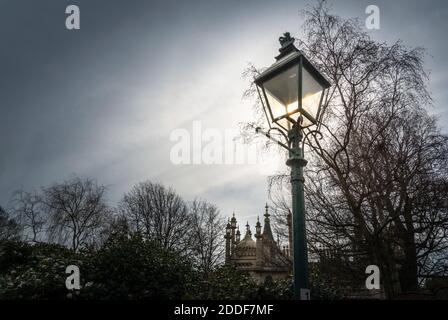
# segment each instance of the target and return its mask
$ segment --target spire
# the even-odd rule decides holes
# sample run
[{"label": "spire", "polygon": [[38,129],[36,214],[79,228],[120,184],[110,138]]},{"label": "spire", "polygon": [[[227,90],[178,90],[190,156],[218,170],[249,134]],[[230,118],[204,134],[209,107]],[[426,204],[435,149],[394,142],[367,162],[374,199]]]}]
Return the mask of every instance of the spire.
[{"label": "spire", "polygon": [[235,214],[233,211],[233,215],[230,221],[231,225],[231,226],[233,229],[236,228],[236,221]]},{"label": "spire", "polygon": [[259,219],[259,215],[257,218],[256,228],[255,226],[256,230],[256,234],[255,236],[257,239],[261,237],[261,225]]},{"label": "spire", "polygon": [[252,235],[250,229],[250,227],[247,221],[246,228],[246,234],[244,238],[244,240],[252,239],[251,236]]},{"label": "spire", "polygon": [[224,237],[226,241],[225,242],[225,263],[226,265],[230,264],[231,254],[231,238],[232,240],[230,220],[229,218],[227,223],[225,235]]},{"label": "spire", "polygon": [[266,209],[265,213],[264,217],[265,215],[263,234],[263,240],[270,240],[274,241],[274,240],[270,224],[270,220],[269,218],[270,216],[268,212],[268,204],[266,203],[265,209]]},{"label": "spire", "polygon": [[251,236],[252,235],[248,221],[247,220],[246,229],[246,235],[247,233]]},{"label": "spire", "polygon": [[231,236],[231,229],[230,220],[228,220],[226,227],[226,231],[224,239],[225,238],[230,240]]},{"label": "spire", "polygon": [[237,244],[239,242],[241,238],[241,234],[239,228],[239,226],[237,226],[236,236],[236,240]]},{"label": "spire", "polygon": [[235,214],[233,211],[233,215],[231,219],[230,220],[230,225],[231,233],[230,231],[231,237],[231,243],[232,251],[238,240],[238,236],[235,234],[235,230],[237,226],[236,217],[235,219]]}]

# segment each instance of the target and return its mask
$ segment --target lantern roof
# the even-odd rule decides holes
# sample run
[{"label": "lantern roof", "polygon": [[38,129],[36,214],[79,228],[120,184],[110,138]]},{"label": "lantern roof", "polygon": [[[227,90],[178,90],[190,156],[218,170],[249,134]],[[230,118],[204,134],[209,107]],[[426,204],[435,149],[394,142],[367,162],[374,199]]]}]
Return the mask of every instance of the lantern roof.
[{"label": "lantern roof", "polygon": [[295,65],[299,64],[301,59],[304,68],[325,88],[331,87],[330,83],[319,71],[306,57],[294,44],[294,40],[287,31],[279,40],[282,47],[279,49],[280,53],[276,58],[276,62],[269,67],[258,76],[255,79],[255,83],[260,86],[265,82],[273,78],[282,72],[286,70]]}]

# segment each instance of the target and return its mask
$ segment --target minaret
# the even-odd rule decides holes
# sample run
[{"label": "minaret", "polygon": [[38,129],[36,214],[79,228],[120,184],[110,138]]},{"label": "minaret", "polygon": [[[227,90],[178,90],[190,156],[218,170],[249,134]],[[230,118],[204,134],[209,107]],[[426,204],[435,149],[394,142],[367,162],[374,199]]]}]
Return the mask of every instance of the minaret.
[{"label": "minaret", "polygon": [[226,228],[226,233],[224,237],[226,241],[225,248],[225,263],[226,265],[230,264],[231,250],[231,228],[230,221],[229,219]]},{"label": "minaret", "polygon": [[239,243],[241,238],[241,234],[239,229],[239,225],[237,228],[236,237],[235,245],[236,244],[238,244]]},{"label": "minaret", "polygon": [[235,246],[236,246],[236,227],[237,229],[236,222],[235,213],[233,213],[233,215],[230,221],[231,235],[231,255],[233,255]]},{"label": "minaret", "polygon": [[266,209],[265,213],[264,217],[265,215],[263,234],[263,241],[270,241],[275,242],[273,236],[270,224],[270,216],[268,212],[268,206],[266,203],[265,209]]},{"label": "minaret", "polygon": [[263,265],[263,246],[261,229],[261,225],[259,219],[259,217],[257,217],[256,230],[255,239],[256,237],[256,265],[261,266]]},{"label": "minaret", "polygon": [[247,243],[247,241],[252,240],[253,242],[252,237],[252,233],[250,229],[249,223],[247,221],[246,228],[246,232],[244,237],[242,241]]},{"label": "minaret", "polygon": [[257,241],[261,240],[261,225],[259,219],[259,217],[257,217],[257,221],[255,229],[256,229],[256,232],[255,237],[257,240]]},{"label": "minaret", "polygon": [[246,239],[251,238],[252,234],[250,230],[250,227],[248,222],[247,220],[246,229],[246,234],[244,239]]},{"label": "minaret", "polygon": [[263,265],[269,265],[273,259],[272,255],[274,252],[273,248],[276,246],[274,238],[272,232],[270,224],[270,216],[268,212],[268,206],[266,203],[265,209],[266,209],[265,213],[264,226],[262,235],[263,243]]}]

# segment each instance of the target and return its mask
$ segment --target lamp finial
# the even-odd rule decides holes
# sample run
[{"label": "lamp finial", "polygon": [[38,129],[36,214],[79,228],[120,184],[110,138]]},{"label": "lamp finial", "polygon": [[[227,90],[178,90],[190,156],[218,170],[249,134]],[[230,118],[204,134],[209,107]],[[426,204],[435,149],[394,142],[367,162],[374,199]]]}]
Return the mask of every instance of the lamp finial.
[{"label": "lamp finial", "polygon": [[291,44],[293,44],[295,39],[293,38],[289,32],[285,32],[279,39],[280,45],[281,43],[282,48],[284,48]]},{"label": "lamp finial", "polygon": [[295,38],[291,37],[291,34],[288,32],[284,32],[283,36],[279,37],[279,41],[281,45],[281,47],[279,50],[280,54],[276,58],[277,61],[292,52],[296,52],[299,51],[294,45]]}]

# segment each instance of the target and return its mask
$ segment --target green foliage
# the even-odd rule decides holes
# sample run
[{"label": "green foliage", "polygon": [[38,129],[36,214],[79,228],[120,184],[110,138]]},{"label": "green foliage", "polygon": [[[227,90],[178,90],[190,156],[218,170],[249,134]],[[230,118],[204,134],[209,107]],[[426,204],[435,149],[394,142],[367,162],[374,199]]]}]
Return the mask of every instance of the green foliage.
[{"label": "green foliage", "polygon": [[82,268],[83,262],[78,255],[67,249],[58,245],[44,244],[30,245],[21,243],[11,242],[1,244],[0,257],[1,266],[0,281],[0,299],[65,299],[68,292],[65,286],[65,281],[66,277],[65,270],[67,266],[73,264]]},{"label": "green foliage", "polygon": [[264,283],[259,286],[258,291],[257,298],[265,300],[291,300],[293,297],[293,284],[292,277],[287,277],[289,278],[283,279],[271,280],[269,277]]},{"label": "green foliage", "polygon": [[82,298],[93,299],[180,299],[188,296],[189,286],[189,280],[193,275],[193,269],[189,260],[178,253],[164,249],[150,242],[144,240],[138,235],[132,236],[115,236],[108,240],[104,246],[97,252],[90,254],[84,274],[84,286],[82,290]]},{"label": "green foliage", "polygon": [[32,254],[32,250],[31,246],[27,245],[26,243],[13,241],[0,241],[0,274],[6,273],[10,270],[17,266],[23,265],[28,263]]},{"label": "green foliage", "polygon": [[[82,251],[77,253],[62,246],[47,244],[32,245],[20,242],[3,242],[0,246],[0,299],[60,299],[105,300],[170,299],[245,300],[249,299],[286,300],[293,298],[292,278],[277,280],[268,280],[258,285],[248,274],[242,273],[229,266],[221,266],[206,275],[193,267],[192,259],[178,252],[165,249],[151,242],[145,241],[140,235],[130,235],[126,232],[118,232],[110,237],[101,248],[95,251]],[[318,268],[311,266],[310,274],[312,295],[312,299],[343,299],[344,295],[333,280]],[[81,287],[79,291],[69,292],[64,285],[68,274],[64,273],[69,264],[80,267]]]},{"label": "green foliage", "polygon": [[433,277],[435,278],[428,279],[425,284],[426,289],[430,290],[429,291],[435,298],[440,299],[448,300],[448,277]]},{"label": "green foliage", "polygon": [[313,300],[338,300],[345,299],[346,295],[342,289],[340,284],[328,273],[322,272],[319,265],[311,264],[310,267],[310,279],[311,295]]},{"label": "green foliage", "polygon": [[[165,250],[149,242],[145,242],[138,236],[130,237],[112,237],[99,251],[86,251],[75,253],[67,248],[55,245],[45,244],[31,245],[15,242],[4,243],[1,247],[0,254],[0,299],[145,299],[175,299],[188,298],[194,273],[189,260],[175,252]],[[65,271],[68,265],[75,265],[80,268],[81,284],[81,290],[74,292],[69,292],[65,286],[65,281],[68,275]]]},{"label": "green foliage", "polygon": [[219,300],[236,300],[251,299],[256,297],[256,284],[249,275],[238,272],[233,268],[228,266],[222,266],[207,275],[209,276],[202,279],[199,273],[197,279],[194,283],[191,298],[196,299]]}]

